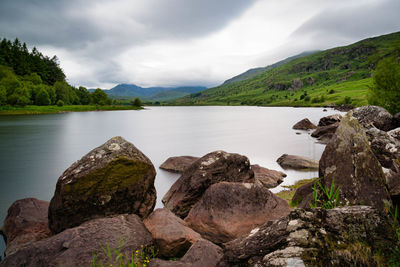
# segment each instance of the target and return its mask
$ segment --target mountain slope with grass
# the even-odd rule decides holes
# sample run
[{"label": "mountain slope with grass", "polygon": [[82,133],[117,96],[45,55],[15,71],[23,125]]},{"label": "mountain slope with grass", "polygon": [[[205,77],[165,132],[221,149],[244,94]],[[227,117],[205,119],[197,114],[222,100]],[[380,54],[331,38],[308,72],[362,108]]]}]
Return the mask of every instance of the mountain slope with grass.
[{"label": "mountain slope with grass", "polygon": [[302,57],[293,59],[285,63],[265,71],[245,80],[228,83],[196,93],[174,101],[173,104],[194,105],[243,105],[288,106],[312,106],[341,105],[345,104],[355,106],[365,105],[367,101],[366,95],[369,87],[372,83],[371,74],[381,59],[391,56],[400,57],[400,32],[390,34],[366,39],[350,45],[326,50]]}]

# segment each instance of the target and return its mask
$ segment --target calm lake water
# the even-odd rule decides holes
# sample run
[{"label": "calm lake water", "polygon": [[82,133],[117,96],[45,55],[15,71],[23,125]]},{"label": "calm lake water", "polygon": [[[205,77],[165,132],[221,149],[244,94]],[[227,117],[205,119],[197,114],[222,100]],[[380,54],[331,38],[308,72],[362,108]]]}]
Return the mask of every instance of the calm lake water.
[{"label": "calm lake water", "polygon": [[[305,131],[300,135],[290,128],[298,121],[306,117],[316,124],[320,118],[338,112],[330,109],[326,112],[319,108],[257,107],[244,107],[152,107],[139,111],[90,112],[40,115],[0,117],[0,225],[5,219],[8,207],[17,199],[32,197],[49,201],[53,195],[57,179],[67,167],[94,148],[102,144],[113,136],[122,136],[132,143],[151,159],[157,171],[156,183],[157,197],[157,207],[162,207],[161,198],[179,176],[157,169],[167,157],[183,155],[202,156],[212,151],[221,150],[243,154],[249,158],[251,163],[282,171],[288,175],[283,184],[293,184],[296,180],[315,177],[317,173],[282,170],[276,162],[277,158],[285,153],[305,156],[319,160],[325,146],[317,143]],[[0,254],[4,252],[4,241],[0,240]],[[280,191],[278,187],[272,191]]]}]

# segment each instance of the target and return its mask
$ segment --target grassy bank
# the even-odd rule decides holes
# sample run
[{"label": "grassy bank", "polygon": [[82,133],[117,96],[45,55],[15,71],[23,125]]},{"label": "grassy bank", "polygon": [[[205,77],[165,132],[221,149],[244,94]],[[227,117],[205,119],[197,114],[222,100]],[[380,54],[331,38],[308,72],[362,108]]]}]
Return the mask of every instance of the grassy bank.
[{"label": "grassy bank", "polygon": [[287,189],[285,190],[283,190],[275,194],[278,196],[287,201],[291,208],[297,207],[296,206],[300,203],[292,203],[292,199],[295,193],[296,189],[300,187],[313,181],[314,181],[315,178],[311,178],[313,179],[306,179],[297,181],[294,185],[282,186],[283,187]]},{"label": "grassy bank", "polygon": [[0,106],[0,116],[9,115],[22,115],[45,114],[57,113],[72,112],[98,111],[126,110],[135,110],[142,109],[142,107],[125,106],[115,105],[98,106],[96,105],[67,105],[59,107],[54,105],[48,106],[42,106],[28,105],[30,106],[20,107],[4,106]]}]

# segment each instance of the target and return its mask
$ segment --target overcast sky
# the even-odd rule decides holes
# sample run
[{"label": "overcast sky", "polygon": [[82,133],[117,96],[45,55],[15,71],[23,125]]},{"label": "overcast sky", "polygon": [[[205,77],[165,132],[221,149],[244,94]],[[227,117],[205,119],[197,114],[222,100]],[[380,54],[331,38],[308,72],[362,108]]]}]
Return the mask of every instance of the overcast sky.
[{"label": "overcast sky", "polygon": [[214,86],[250,68],[268,65],[285,58],[309,50],[324,49],[347,44],[369,37],[400,31],[400,0],[214,0],[0,0],[0,35],[9,39],[17,37],[31,47],[35,46],[47,56],[57,55],[70,84],[78,86],[110,88],[119,83],[134,83],[141,86],[164,86],[197,85]]}]

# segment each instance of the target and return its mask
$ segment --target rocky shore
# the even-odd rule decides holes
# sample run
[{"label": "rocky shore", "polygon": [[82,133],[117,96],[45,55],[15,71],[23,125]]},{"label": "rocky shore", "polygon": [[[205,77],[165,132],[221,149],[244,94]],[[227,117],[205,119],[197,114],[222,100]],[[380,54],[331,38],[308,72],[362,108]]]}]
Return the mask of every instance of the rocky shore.
[{"label": "rocky shore", "polygon": [[[388,266],[400,258],[398,220],[389,214],[400,201],[400,124],[397,116],[393,116],[380,107],[366,106],[349,111],[345,116],[335,115],[321,118],[317,126],[306,119],[293,128],[307,132],[312,130],[317,142],[328,143],[319,162],[292,155],[284,155],[277,160],[284,168],[305,169],[318,169],[319,179],[298,188],[293,201],[300,204],[296,209],[290,209],[289,204],[269,190],[281,183],[286,175],[281,172],[252,164],[246,156],[217,150],[201,157],[182,156],[168,159],[160,168],[182,174],[163,198],[164,208],[154,210],[156,195],[154,184],[156,172],[152,162],[135,146],[121,137],[115,137],[93,150],[69,167],[58,179],[54,195],[50,202],[29,198],[18,200],[12,204],[0,232],[6,240],[7,248],[1,266],[93,266],[108,265],[118,259],[126,263],[133,259],[140,266]],[[338,190],[337,198],[331,200],[322,191],[333,187]],[[335,207],[330,210],[312,205],[332,201]]]}]

